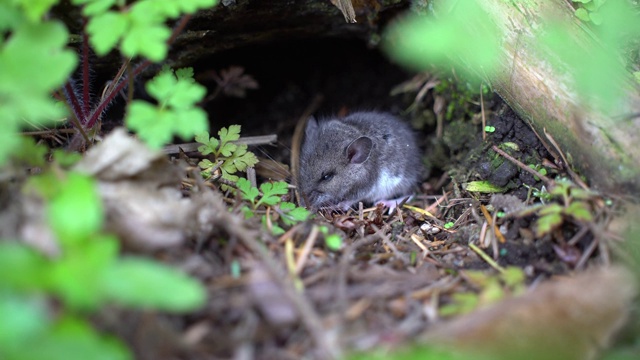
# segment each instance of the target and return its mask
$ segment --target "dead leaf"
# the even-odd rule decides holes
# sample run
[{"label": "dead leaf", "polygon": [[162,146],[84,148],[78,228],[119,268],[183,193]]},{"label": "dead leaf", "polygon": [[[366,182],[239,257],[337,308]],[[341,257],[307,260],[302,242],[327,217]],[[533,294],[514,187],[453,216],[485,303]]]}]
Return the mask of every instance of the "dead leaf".
[{"label": "dead leaf", "polygon": [[180,184],[185,172],[178,166],[170,162],[161,151],[152,151],[121,128],[115,130],[101,143],[89,150],[84,158],[76,165],[74,169],[94,176],[98,182],[98,189],[104,205],[107,219],[105,226],[107,231],[116,234],[129,247],[139,249],[158,249],[177,245],[183,242],[193,230],[197,206],[188,198],[183,197],[180,188]]}]

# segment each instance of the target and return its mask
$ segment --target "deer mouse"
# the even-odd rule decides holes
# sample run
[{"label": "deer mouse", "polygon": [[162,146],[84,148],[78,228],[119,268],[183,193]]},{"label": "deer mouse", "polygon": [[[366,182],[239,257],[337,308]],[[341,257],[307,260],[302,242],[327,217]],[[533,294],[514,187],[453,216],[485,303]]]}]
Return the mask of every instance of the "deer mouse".
[{"label": "deer mouse", "polygon": [[419,150],[413,133],[409,126],[390,114],[378,112],[355,112],[342,119],[334,118],[318,120],[310,117],[305,130],[305,139],[301,149],[298,187],[311,208],[327,208],[344,210],[361,201],[367,203],[382,203],[391,208],[405,196],[411,195],[421,177],[422,169]]}]

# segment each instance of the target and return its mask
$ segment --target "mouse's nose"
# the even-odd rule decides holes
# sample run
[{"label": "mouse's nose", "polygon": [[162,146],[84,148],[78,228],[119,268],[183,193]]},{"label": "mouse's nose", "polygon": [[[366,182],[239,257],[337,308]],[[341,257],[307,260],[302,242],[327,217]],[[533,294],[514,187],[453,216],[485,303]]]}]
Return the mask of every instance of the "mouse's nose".
[{"label": "mouse's nose", "polygon": [[317,190],[311,190],[306,193],[302,193],[302,205],[306,207],[314,206],[317,202],[321,192]]}]

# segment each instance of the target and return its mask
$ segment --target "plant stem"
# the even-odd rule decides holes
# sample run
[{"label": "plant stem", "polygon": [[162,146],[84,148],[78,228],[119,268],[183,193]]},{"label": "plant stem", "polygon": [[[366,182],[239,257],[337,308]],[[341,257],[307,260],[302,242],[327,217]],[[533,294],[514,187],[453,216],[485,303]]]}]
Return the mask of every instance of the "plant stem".
[{"label": "plant stem", "polygon": [[[86,125],[87,128],[92,128],[99,118],[101,114],[113,100],[117,93],[119,93],[130,81],[132,84],[134,78],[138,75],[150,65],[153,64],[148,60],[146,60],[136,66],[133,70],[129,72],[128,76],[117,83],[113,88],[111,92],[104,97],[91,115]],[[170,37],[167,42],[167,45],[170,46],[176,38],[178,34],[182,31],[192,16],[188,14],[182,17],[182,18],[174,29]],[[124,68],[128,67],[129,65],[122,64]]]},{"label": "plant stem", "polygon": [[88,37],[85,29],[87,22],[87,18],[83,19],[82,38],[82,48],[83,52],[82,57],[82,62],[83,66],[82,71],[83,78],[82,82],[83,90],[83,119],[88,119],[90,111],[90,96],[89,91],[90,87],[89,70],[89,50]]},{"label": "plant stem", "polygon": [[78,99],[75,93],[75,90],[69,81],[67,81],[64,87],[64,93],[68,103],[69,104],[74,116],[78,122],[81,128],[83,121],[87,119],[83,115],[82,109],[79,103],[78,104]]}]

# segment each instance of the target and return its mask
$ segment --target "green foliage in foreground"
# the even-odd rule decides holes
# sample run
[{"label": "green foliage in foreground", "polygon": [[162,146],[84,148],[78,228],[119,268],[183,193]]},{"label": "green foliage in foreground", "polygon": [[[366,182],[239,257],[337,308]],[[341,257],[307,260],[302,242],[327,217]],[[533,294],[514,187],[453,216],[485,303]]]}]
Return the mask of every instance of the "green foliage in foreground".
[{"label": "green foliage in foreground", "polygon": [[197,102],[201,101],[206,93],[205,87],[196,83],[193,78],[193,68],[178,69],[175,73],[170,69],[166,67],[145,86],[151,96],[159,102],[157,106],[141,100],[134,100],[130,105],[126,120],[127,126],[136,131],[140,137],[152,148],[159,148],[163,145],[170,142],[174,133],[184,139],[190,139],[196,134],[206,130],[208,126],[207,116],[203,109],[196,106]]},{"label": "green foliage in foreground", "polygon": [[[99,359],[124,359],[132,358],[124,346],[114,339],[97,334],[83,317],[107,304],[115,303],[127,307],[181,312],[193,310],[204,304],[206,297],[204,289],[198,282],[174,269],[144,258],[119,256],[119,242],[115,237],[101,233],[104,215],[94,182],[90,177],[72,172],[50,171],[30,179],[27,190],[43,198],[46,203],[46,218],[57,240],[57,255],[45,256],[22,243],[4,240],[0,244],[0,311],[0,358],[9,359],[68,358]],[[56,298],[63,305],[54,312],[49,301]]]},{"label": "green foliage in foreground", "polygon": [[[504,50],[500,46],[503,36],[493,25],[496,21],[478,5],[477,0],[451,0],[442,2],[437,18],[413,14],[390,28],[386,35],[385,48],[392,57],[407,66],[423,70],[434,66],[447,71],[453,66],[459,74],[489,82],[503,75],[497,72],[499,58]],[[614,108],[624,89],[625,80],[630,77],[619,57],[628,40],[640,37],[640,18],[637,9],[631,8],[627,1],[581,0],[582,5],[575,15],[600,25],[593,29],[600,41],[591,48],[585,50],[571,35],[572,22],[564,23],[552,18],[541,19],[535,28],[540,30],[534,43],[539,47],[534,51],[558,69],[558,73],[569,74],[573,79],[575,88],[582,96],[584,103],[599,105],[605,110]]]},{"label": "green foliage in foreground", "polygon": [[153,61],[161,61],[166,57],[168,49],[167,41],[171,34],[171,30],[165,24],[167,20],[174,19],[183,14],[192,14],[200,9],[212,7],[219,1],[215,0],[190,0],[186,1],[160,0],[140,0],[125,7],[125,1],[119,0],[71,0],[74,5],[84,5],[83,14],[91,19],[87,27],[91,44],[99,56],[106,55],[119,44],[121,53],[128,57],[143,56]]},{"label": "green foliage in foreground", "polygon": [[[43,199],[47,224],[53,233],[46,255],[13,239],[0,239],[0,359],[132,359],[132,355],[120,341],[97,332],[85,317],[110,303],[123,307],[179,312],[190,311],[205,303],[206,293],[200,283],[172,268],[142,257],[120,256],[118,239],[102,232],[104,215],[93,179],[82,174],[61,170],[79,159],[59,151],[53,151],[54,165],[48,169],[44,157],[50,150],[18,134],[27,125],[46,125],[67,115],[68,109],[53,97],[62,98],[64,86],[68,98],[78,100],[82,89],[69,78],[78,65],[78,52],[67,48],[70,35],[65,25],[47,14],[60,0],[20,1],[0,1],[0,155],[0,166],[12,159],[12,165],[27,165],[45,169],[41,175],[31,178],[24,190]],[[80,5],[88,23],[86,28],[93,51],[100,56],[118,48],[124,57],[143,57],[152,61],[161,61],[166,57],[171,30],[166,21],[216,4],[217,0],[143,0],[133,1],[111,0],[72,0],[71,4]],[[126,121],[150,146],[158,147],[169,141],[174,134],[187,138],[208,128],[206,114],[194,105],[204,97],[205,89],[193,81],[191,70],[185,69],[174,72],[166,69],[147,84],[147,90],[158,102],[157,106],[138,101],[131,103]],[[81,110],[83,121],[96,118],[76,106],[75,111]],[[108,96],[96,108],[103,108],[114,98]],[[74,124],[89,132],[91,124]],[[97,88],[94,84],[81,84],[85,87]]]},{"label": "green foliage in foreground", "polygon": [[26,15],[17,11],[3,2],[0,6],[0,29],[3,35],[10,27],[11,35],[3,39],[0,45],[0,102],[0,124],[3,128],[0,132],[0,164],[1,166],[16,149],[19,141],[18,133],[25,120],[39,124],[49,122],[64,115],[66,110],[54,102],[51,97],[52,92],[62,86],[78,63],[74,52],[65,48],[68,37],[67,29],[59,21],[45,21],[38,23],[28,21]]}]

